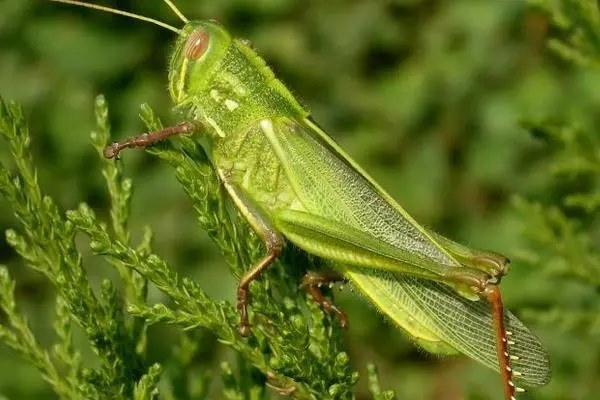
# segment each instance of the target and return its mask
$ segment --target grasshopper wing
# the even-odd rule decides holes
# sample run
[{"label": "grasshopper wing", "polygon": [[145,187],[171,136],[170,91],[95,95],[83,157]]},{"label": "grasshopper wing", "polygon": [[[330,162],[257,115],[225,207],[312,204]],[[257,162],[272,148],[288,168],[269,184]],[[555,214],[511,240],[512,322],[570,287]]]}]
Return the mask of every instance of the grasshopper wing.
[{"label": "grasshopper wing", "polygon": [[421,227],[384,191],[346,155],[339,148],[331,139],[308,120],[301,123],[289,118],[280,118],[273,120],[262,120],[261,128],[281,162],[282,167],[301,205],[297,210],[285,210],[291,212],[279,216],[279,220],[290,220],[289,225],[298,224],[297,211],[304,212],[307,217],[314,216],[313,226],[329,220],[331,227],[344,226],[369,237],[374,241],[382,243],[388,248],[396,248],[394,257],[408,264],[424,269],[431,268],[434,274],[440,274],[444,268],[461,268],[460,264]]},{"label": "grasshopper wing", "polygon": [[[494,370],[498,370],[498,362],[496,354],[496,334],[493,328],[490,304],[482,301],[471,301],[460,296],[446,285],[434,281],[416,278],[403,274],[384,271],[357,269],[350,268],[344,272],[359,290],[383,313],[406,331],[425,349],[437,353],[447,353],[445,344]],[[547,384],[550,378],[550,367],[548,357],[540,342],[518,318],[506,310],[505,315],[506,329],[511,332],[509,345],[514,378],[527,386],[539,386]],[[436,351],[440,346],[443,351]]]},{"label": "grasshopper wing", "polygon": [[[428,350],[445,353],[461,352],[497,371],[496,339],[490,306],[487,302],[467,300],[447,285],[413,276],[418,275],[428,278],[426,273],[415,274],[416,268],[443,275],[448,269],[465,269],[421,227],[322,131],[309,120],[301,122],[286,118],[261,121],[261,128],[271,144],[301,204],[297,210],[287,210],[275,215],[275,224],[289,240],[308,251],[317,254],[321,253],[317,247],[332,245],[324,258],[331,260],[335,268],[341,269],[366,296],[383,312],[409,333]],[[516,378],[520,378],[529,385],[544,385],[549,379],[549,361],[538,339],[511,313],[506,312],[507,330],[512,332],[510,349]],[[369,262],[353,262],[344,256],[346,246],[358,257],[366,254],[373,256],[374,268],[359,268]],[[398,269],[386,268],[376,257],[382,257],[395,261]]]}]

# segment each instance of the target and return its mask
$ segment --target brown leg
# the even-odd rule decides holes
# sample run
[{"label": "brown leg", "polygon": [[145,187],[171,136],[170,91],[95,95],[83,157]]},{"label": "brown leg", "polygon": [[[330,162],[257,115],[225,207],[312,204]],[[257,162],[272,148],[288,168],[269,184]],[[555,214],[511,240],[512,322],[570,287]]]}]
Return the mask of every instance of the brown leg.
[{"label": "brown leg", "polygon": [[323,295],[319,287],[327,283],[343,281],[344,279],[342,276],[336,273],[328,272],[316,273],[318,272],[308,272],[303,279],[301,285],[310,295],[314,301],[318,303],[326,311],[335,313],[338,317],[340,321],[340,325],[344,328],[348,326],[348,319],[345,313],[337,307],[328,299]]},{"label": "brown leg", "polygon": [[115,142],[105,147],[103,154],[107,159],[117,158],[120,152],[125,148],[144,147],[148,146],[156,142],[161,141],[173,136],[181,134],[192,133],[198,128],[196,124],[189,122],[184,122],[172,127],[168,127],[161,130],[147,133],[135,137],[131,137],[121,142]]},{"label": "brown leg", "polygon": [[240,314],[240,322],[238,328],[238,332],[243,336],[249,336],[251,326],[249,322],[248,307],[250,300],[249,285],[256,279],[278,258],[283,248],[284,241],[267,216],[254,203],[248,195],[231,180],[227,171],[217,170],[225,188],[237,208],[256,233],[264,242],[266,249],[266,255],[242,277],[238,286],[237,295],[237,308]]},{"label": "brown leg", "polygon": [[493,328],[495,331],[497,357],[505,396],[505,400],[515,400],[515,396],[516,388],[513,381],[513,372],[510,363],[510,350],[508,346],[512,344],[507,338],[509,334],[506,329],[504,319],[504,309],[501,294],[497,284],[499,280],[499,276],[490,276],[480,275],[472,270],[468,275],[463,272],[448,275],[447,279],[456,283],[461,283],[468,286],[475,293],[490,303],[492,310],[492,316]]},{"label": "brown leg", "polygon": [[275,233],[272,231],[267,234],[265,242],[267,249],[267,254],[264,258],[242,277],[239,284],[237,292],[237,308],[240,314],[240,323],[238,329],[241,336],[249,336],[251,326],[249,322],[247,307],[250,301],[249,284],[259,277],[277,258],[281,253],[283,242],[281,238]]},{"label": "brown leg", "polygon": [[507,333],[504,322],[504,312],[502,299],[498,286],[491,284],[486,287],[483,296],[492,304],[492,316],[496,333],[496,342],[497,356],[499,364],[500,372],[502,378],[505,397],[506,400],[515,400],[515,386],[512,380],[513,375],[510,363],[509,342],[507,337]]}]

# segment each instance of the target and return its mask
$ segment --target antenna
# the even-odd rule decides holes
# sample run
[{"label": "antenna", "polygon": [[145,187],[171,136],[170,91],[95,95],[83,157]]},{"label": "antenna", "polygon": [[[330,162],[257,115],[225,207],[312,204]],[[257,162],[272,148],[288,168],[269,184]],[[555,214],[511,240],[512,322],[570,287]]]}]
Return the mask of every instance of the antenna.
[{"label": "antenna", "polygon": [[[155,19],[132,13],[116,9],[95,4],[87,3],[81,1],[73,0],[49,0],[51,1],[59,3],[74,5],[115,14],[125,16],[130,18],[139,20],[151,23],[172,31],[179,35],[183,34],[181,30],[176,28],[161,21]],[[170,2],[169,0],[165,0],[170,7],[178,11]]]},{"label": "antenna", "polygon": [[188,23],[189,21],[183,14],[174,4],[171,0],[164,0],[164,1],[172,10],[184,23]]}]

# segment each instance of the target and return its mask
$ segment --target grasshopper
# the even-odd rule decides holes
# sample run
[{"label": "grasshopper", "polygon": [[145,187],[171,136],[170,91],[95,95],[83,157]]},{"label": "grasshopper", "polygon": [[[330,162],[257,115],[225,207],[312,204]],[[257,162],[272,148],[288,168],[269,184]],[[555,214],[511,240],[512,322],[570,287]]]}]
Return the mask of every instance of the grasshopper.
[{"label": "grasshopper", "polygon": [[[73,0],[51,0],[114,13],[153,23],[176,33],[177,37],[170,60],[168,80],[169,92],[183,123],[111,144],[103,151],[106,158],[116,158],[124,148],[144,147],[179,134],[204,134],[208,139],[212,163],[233,203],[265,245],[265,256],[241,278],[237,292],[237,306],[240,315],[239,332],[243,337],[251,334],[249,312],[249,286],[279,257],[287,242],[320,259],[331,269],[349,281],[384,314],[398,325],[424,349],[437,354],[464,354],[501,373],[505,400],[515,399],[516,393],[523,390],[512,383],[517,379],[531,386],[545,385],[549,379],[549,360],[539,340],[512,314],[504,309],[498,285],[509,264],[508,258],[494,252],[472,249],[445,238],[421,226],[311,119],[309,114],[246,41],[235,39],[216,21],[190,21],[168,0],[163,0],[183,22],[181,30],[160,21],[119,10]],[[343,326],[347,316],[320,293],[319,286],[331,279],[331,274],[310,272],[301,283],[324,308],[337,314]]]}]

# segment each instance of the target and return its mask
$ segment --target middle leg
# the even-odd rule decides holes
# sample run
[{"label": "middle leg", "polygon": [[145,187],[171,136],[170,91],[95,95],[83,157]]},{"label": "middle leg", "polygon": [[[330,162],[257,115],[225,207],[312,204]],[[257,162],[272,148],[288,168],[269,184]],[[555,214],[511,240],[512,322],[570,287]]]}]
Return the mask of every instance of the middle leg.
[{"label": "middle leg", "polygon": [[338,273],[332,271],[320,272],[309,271],[302,279],[301,287],[305,289],[315,302],[316,302],[326,311],[335,313],[338,317],[340,321],[340,325],[344,328],[348,326],[348,319],[345,313],[341,309],[337,307],[328,299],[324,296],[320,289],[322,285],[336,282],[345,281],[344,277]]}]

